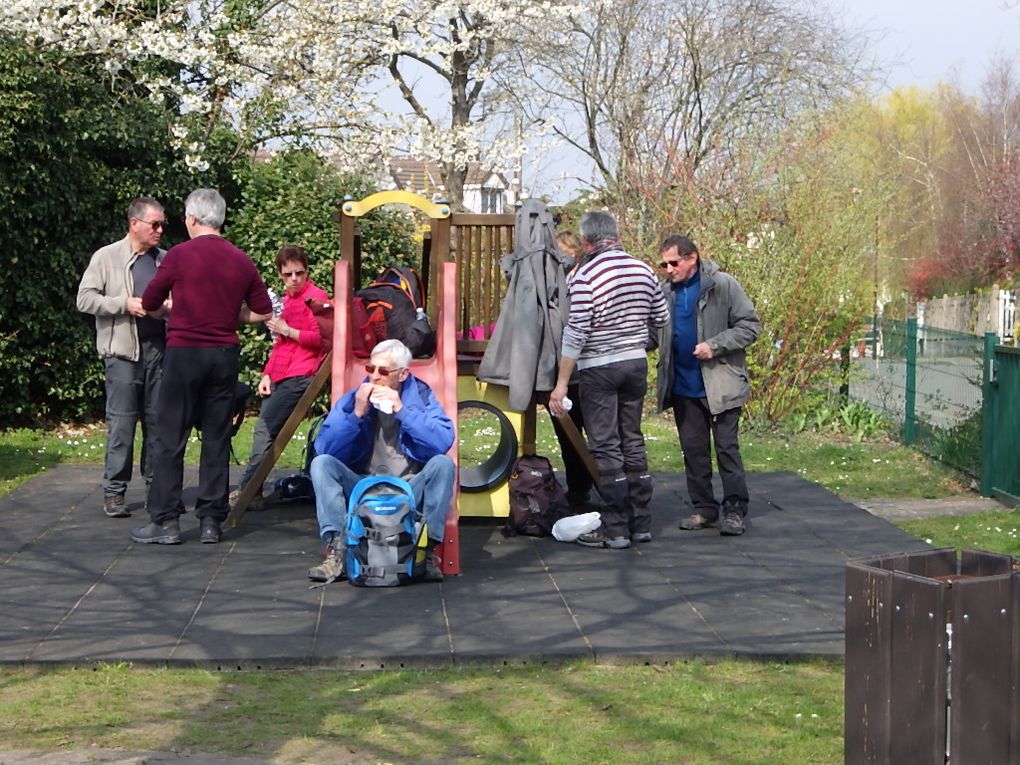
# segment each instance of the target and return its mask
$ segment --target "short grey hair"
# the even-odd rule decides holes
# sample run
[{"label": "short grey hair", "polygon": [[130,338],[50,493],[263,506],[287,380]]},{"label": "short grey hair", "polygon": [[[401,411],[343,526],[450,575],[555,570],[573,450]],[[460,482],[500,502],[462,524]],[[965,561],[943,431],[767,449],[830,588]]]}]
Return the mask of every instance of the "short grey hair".
[{"label": "short grey hair", "polygon": [[615,239],[619,238],[617,222],[611,213],[603,211],[591,211],[583,215],[580,224],[580,232],[585,241],[591,244],[608,239]]},{"label": "short grey hair", "polygon": [[164,212],[163,206],[156,200],[150,197],[142,196],[131,201],[127,209],[127,217],[129,221],[133,218],[143,220],[147,210],[151,209],[160,212]]},{"label": "short grey hair", "polygon": [[371,351],[371,357],[383,356],[389,359],[395,365],[401,369],[409,368],[412,360],[412,355],[410,350],[400,340],[394,339],[387,339],[377,344]]},{"label": "short grey hair", "polygon": [[193,191],[187,198],[185,205],[186,216],[194,217],[199,224],[218,230],[222,227],[226,212],[226,202],[217,190],[204,188]]}]

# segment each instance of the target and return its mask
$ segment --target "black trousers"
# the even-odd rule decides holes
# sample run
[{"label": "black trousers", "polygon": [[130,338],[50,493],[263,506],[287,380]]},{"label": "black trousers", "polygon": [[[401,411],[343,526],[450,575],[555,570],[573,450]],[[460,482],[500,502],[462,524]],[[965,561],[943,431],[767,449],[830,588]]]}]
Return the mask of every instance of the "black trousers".
[{"label": "black trousers", "polygon": [[182,494],[184,454],[193,425],[198,424],[202,434],[198,495],[194,510],[199,518],[210,516],[222,521],[229,513],[228,503],[231,416],[239,364],[239,346],[214,347],[168,347],[165,354],[163,375],[157,410],[156,436],[153,457],[153,477],[149,493],[148,509],[153,522],[162,523],[184,512]]},{"label": "black trousers", "polygon": [[690,398],[672,395],[672,405],[684,461],[688,493],[695,511],[710,519],[718,518],[719,505],[714,496],[712,485],[712,462],[711,449],[714,442],[718,467],[723,487],[723,512],[735,511],[745,516],[749,499],[744,468],[739,450],[738,429],[741,407],[728,410],[716,415],[711,414],[706,399]]},{"label": "black trousers", "polygon": [[652,496],[652,482],[647,470],[647,455],[641,424],[644,397],[647,389],[647,360],[642,358],[581,370],[579,374],[585,426],[591,453],[600,471],[599,492],[605,504],[602,514],[603,532],[608,537],[629,537],[634,532],[647,532],[650,528],[649,504]]},{"label": "black trousers", "polygon": [[[552,422],[554,431],[560,446],[566,481],[568,499],[572,502],[587,502],[592,486],[592,480],[586,468],[582,459],[568,439],[558,418],[553,417]],[[572,407],[568,415],[579,432],[583,433],[584,425],[582,404],[580,398],[579,384],[573,384],[568,386],[567,396],[572,400]]]}]

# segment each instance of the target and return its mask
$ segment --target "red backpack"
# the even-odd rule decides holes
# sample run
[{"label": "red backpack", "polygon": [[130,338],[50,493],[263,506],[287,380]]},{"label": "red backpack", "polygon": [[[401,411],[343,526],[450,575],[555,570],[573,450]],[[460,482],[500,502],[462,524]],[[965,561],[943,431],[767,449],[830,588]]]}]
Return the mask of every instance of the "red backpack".
[{"label": "red backpack", "polygon": [[386,320],[382,307],[377,305],[372,308],[371,313],[367,308],[364,299],[356,296],[352,299],[351,312],[351,323],[353,354],[357,357],[368,358],[376,344],[388,338]]}]

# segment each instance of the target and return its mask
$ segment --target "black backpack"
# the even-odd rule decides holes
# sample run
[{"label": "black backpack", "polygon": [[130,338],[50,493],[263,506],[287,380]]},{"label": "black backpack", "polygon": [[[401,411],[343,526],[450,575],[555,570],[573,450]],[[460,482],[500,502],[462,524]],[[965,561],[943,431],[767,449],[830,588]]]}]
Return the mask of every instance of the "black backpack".
[{"label": "black backpack", "polygon": [[[237,381],[234,388],[234,393],[231,408],[231,422],[230,437],[235,436],[239,430],[246,414],[248,402],[252,393],[251,385]],[[201,407],[197,407],[194,413],[193,427],[200,432],[202,427],[202,412]]]},{"label": "black backpack", "polygon": [[313,419],[310,423],[305,444],[302,454],[302,468],[299,472],[279,478],[274,482],[274,494],[283,500],[315,501],[314,489],[310,477],[310,465],[316,454],[314,442],[320,428],[329,412],[325,412]]},{"label": "black backpack", "polygon": [[548,536],[557,520],[571,514],[565,492],[556,479],[551,464],[547,458],[535,455],[526,455],[517,459],[512,468],[509,480],[509,511],[504,532],[508,536],[519,534],[533,536]]},{"label": "black backpack", "polygon": [[[238,433],[247,411],[247,406],[253,390],[247,383],[235,382],[231,413],[231,427],[229,435],[231,439]],[[202,412],[201,407],[197,407],[194,413],[193,427],[199,434],[201,439],[202,421]],[[232,457],[236,465],[240,463],[233,449],[232,442],[230,448]]]},{"label": "black backpack", "polygon": [[436,350],[436,336],[428,321],[425,311],[426,297],[421,279],[414,269],[396,266],[388,266],[373,283],[355,293],[355,298],[361,300],[366,313],[370,316],[379,308],[385,318],[387,339],[397,339],[404,343],[415,358],[430,357]]}]

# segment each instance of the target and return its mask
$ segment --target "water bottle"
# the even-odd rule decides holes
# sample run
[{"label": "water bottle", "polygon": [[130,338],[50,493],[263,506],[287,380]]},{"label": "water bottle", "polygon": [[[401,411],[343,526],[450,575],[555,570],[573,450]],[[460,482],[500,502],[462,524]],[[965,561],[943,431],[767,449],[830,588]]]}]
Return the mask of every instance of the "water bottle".
[{"label": "water bottle", "polygon": [[[274,317],[277,318],[282,314],[283,308],[283,300],[273,289],[267,288],[268,293],[272,304],[272,312]],[[274,342],[279,334],[275,332],[271,332],[271,337]]]}]

